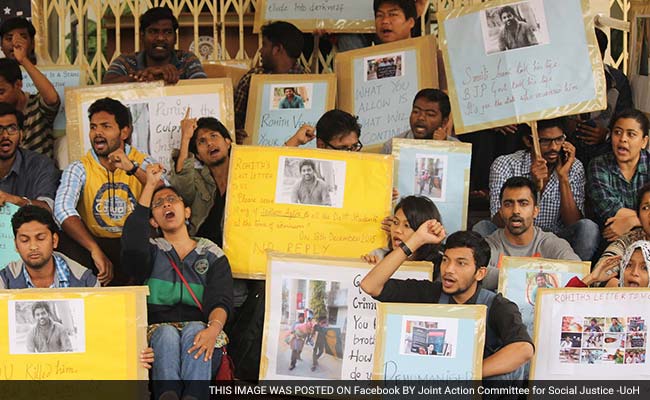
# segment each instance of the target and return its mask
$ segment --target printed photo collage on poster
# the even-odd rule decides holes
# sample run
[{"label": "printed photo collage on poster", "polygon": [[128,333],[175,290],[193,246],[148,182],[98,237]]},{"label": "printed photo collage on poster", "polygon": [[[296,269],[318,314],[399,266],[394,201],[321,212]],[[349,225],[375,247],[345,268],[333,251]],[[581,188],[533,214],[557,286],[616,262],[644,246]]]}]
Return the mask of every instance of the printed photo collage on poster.
[{"label": "printed photo collage on poster", "polygon": [[647,326],[643,318],[636,316],[613,316],[609,317],[599,316],[587,316],[583,317],[569,316],[563,316],[559,359],[561,363],[570,364],[646,364],[646,344]]}]

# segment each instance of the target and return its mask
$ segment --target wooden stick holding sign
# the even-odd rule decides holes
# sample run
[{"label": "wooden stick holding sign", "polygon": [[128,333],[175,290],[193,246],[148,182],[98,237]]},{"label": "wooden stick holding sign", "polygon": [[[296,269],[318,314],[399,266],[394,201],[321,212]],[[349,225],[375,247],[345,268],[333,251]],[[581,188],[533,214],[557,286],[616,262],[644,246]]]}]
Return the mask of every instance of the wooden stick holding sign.
[{"label": "wooden stick holding sign", "polygon": [[[537,125],[537,121],[530,121],[529,124],[531,128],[531,133],[532,131],[531,137],[533,149],[533,156],[536,158],[543,158],[540,145]],[[534,182],[537,186],[538,190],[538,204],[541,197],[541,192],[544,186],[543,180],[538,180],[540,181]]]}]

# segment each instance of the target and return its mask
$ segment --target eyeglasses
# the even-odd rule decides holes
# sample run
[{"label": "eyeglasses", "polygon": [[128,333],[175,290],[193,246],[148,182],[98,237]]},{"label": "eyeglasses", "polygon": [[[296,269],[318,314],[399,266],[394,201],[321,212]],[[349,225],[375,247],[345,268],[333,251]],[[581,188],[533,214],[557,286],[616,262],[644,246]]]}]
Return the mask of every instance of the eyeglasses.
[{"label": "eyeglasses", "polygon": [[164,197],[160,198],[154,202],[152,204],[152,208],[158,208],[162,206],[166,203],[174,204],[175,203],[182,200],[177,196],[175,195],[171,195]]},{"label": "eyeglasses", "polygon": [[552,143],[556,144],[557,145],[561,145],[565,142],[566,138],[566,134],[565,136],[564,134],[560,136],[555,138],[540,138],[539,140],[540,146],[548,146]]},{"label": "eyeglasses", "polygon": [[19,130],[18,126],[16,124],[12,124],[10,125],[4,126],[0,125],[0,135],[2,135],[5,131],[9,136],[13,136],[17,134],[18,134]]},{"label": "eyeglasses", "polygon": [[329,142],[324,142],[328,148],[341,151],[345,151],[358,152],[363,148],[363,144],[359,141],[358,142],[348,147],[345,146],[339,147],[332,146]]}]

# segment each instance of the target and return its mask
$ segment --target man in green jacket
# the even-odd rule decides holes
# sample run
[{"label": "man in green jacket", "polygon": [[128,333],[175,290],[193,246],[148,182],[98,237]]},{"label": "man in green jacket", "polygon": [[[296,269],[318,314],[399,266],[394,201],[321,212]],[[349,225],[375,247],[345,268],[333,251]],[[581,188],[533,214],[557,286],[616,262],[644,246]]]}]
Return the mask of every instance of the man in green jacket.
[{"label": "man in green jacket", "polygon": [[188,108],[185,118],[181,122],[181,131],[182,135],[180,152],[173,172],[170,178],[170,182],[180,193],[192,210],[189,229],[190,235],[207,238],[221,247],[223,243],[223,220],[229,164],[229,157],[232,140],[227,128],[216,118],[208,117],[196,119],[190,117],[190,112]]}]

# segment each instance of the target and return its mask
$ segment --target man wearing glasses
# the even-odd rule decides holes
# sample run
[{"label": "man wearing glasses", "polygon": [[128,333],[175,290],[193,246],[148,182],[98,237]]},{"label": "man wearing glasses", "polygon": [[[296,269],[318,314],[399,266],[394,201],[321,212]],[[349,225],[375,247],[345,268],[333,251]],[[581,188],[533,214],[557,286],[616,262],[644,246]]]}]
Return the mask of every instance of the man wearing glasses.
[{"label": "man wearing glasses", "polygon": [[104,76],[102,83],[141,82],[164,80],[166,84],[175,84],[181,79],[194,79],[207,77],[198,58],[192,53],[174,49],[176,42],[176,32],[179,25],[171,10],[166,7],[153,7],[140,16],[140,33],[144,50],[134,54],[122,55],[114,60],[109,67]]},{"label": "man wearing glasses", "polygon": [[316,138],[316,144],[318,149],[324,149],[359,152],[363,147],[360,141],[361,127],[356,117],[342,110],[335,109],[327,112],[318,120],[315,128],[309,125],[304,125],[289,139],[285,143],[286,146],[293,147],[297,147],[305,144]]},{"label": "man wearing glasses", "polygon": [[485,236],[505,225],[498,213],[500,207],[499,194],[502,186],[509,177],[518,176],[530,178],[540,190],[539,213],[533,224],[545,231],[554,233],[569,242],[577,255],[583,260],[591,260],[596,250],[599,240],[598,226],[591,220],[584,218],[585,176],[583,165],[575,156],[575,147],[566,140],[566,122],[564,118],[538,121],[538,127],[541,155],[534,155],[532,151],[533,145],[530,130],[525,130],[523,140],[527,149],[499,157],[493,162],[490,172],[490,206],[492,221],[482,221],[474,226],[473,230]]},{"label": "man wearing glasses", "polygon": [[18,147],[23,137],[24,115],[9,103],[0,103],[0,207],[8,202],[18,206],[35,205],[46,209],[51,212],[53,206],[60,175],[52,160],[46,156],[36,152]]}]

